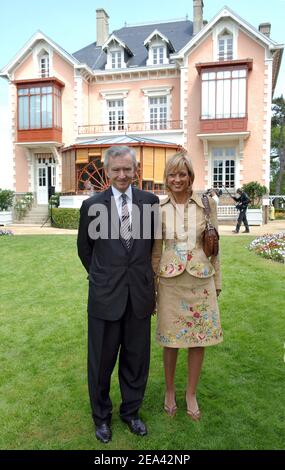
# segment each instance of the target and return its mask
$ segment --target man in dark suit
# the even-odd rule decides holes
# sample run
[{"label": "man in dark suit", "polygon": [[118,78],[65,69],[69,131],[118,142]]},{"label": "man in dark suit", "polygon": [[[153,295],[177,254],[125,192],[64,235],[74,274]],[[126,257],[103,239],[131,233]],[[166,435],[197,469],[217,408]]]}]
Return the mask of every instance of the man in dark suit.
[{"label": "man in dark suit", "polygon": [[[150,321],[155,305],[154,276],[151,264],[151,257],[156,219],[155,214],[158,210],[159,200],[154,194],[139,190],[131,186],[136,173],[137,165],[134,150],[125,146],[113,146],[106,151],[104,166],[111,186],[105,191],[96,194],[83,202],[80,212],[80,220],[78,238],[78,254],[88,273],[89,284],[88,305],[88,385],[93,419],[95,424],[97,440],[107,443],[111,438],[112,403],[109,396],[111,375],[119,353],[119,379],[122,401],[120,408],[120,416],[133,433],[142,436],[147,434],[146,426],[139,417],[138,412],[143,399],[148,376],[150,356]],[[146,205],[151,208],[149,220],[142,216]],[[148,231],[149,237],[142,236],[144,231]]]}]

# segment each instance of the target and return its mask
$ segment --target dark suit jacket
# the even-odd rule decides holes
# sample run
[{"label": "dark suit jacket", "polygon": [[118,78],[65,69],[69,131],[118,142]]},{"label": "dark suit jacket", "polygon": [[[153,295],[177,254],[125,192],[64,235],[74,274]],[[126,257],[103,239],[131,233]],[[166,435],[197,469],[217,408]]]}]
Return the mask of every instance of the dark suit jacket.
[{"label": "dark suit jacket", "polygon": [[[122,238],[111,239],[111,201],[112,191],[111,187],[105,191],[97,194],[83,202],[80,212],[80,220],[77,244],[79,256],[88,273],[89,284],[88,305],[88,314],[104,320],[115,321],[122,317],[125,311],[129,293],[134,314],[139,318],[144,318],[153,313],[155,300],[154,289],[154,275],[151,263],[151,256],[154,239],[154,216],[151,220],[151,237],[147,239],[133,239],[131,249],[128,251]],[[94,204],[102,204],[108,210],[108,235],[106,239],[100,238],[95,240],[89,237],[88,229],[90,222],[96,223],[96,215],[88,215],[89,208]],[[152,193],[132,188],[133,203],[139,207],[139,223],[142,235],[143,221],[142,209],[144,204],[159,205],[159,198]]]}]

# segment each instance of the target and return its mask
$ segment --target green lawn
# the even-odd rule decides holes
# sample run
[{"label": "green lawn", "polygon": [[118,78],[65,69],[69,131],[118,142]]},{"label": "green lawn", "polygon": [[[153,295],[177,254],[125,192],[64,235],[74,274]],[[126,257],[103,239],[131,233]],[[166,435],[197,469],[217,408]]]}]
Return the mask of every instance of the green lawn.
[{"label": "green lawn", "polygon": [[[142,415],[148,425],[149,435],[143,439],[132,435],[118,417],[120,396],[116,373],[114,373],[111,395],[114,403],[113,424],[113,439],[104,449],[281,449],[285,449],[285,374],[284,351],[285,333],[284,266],[258,257],[245,248],[252,236],[222,237],[223,287],[220,302],[224,339],[221,345],[207,349],[199,390],[199,402],[203,414],[200,423],[194,423],[187,417],[184,399],[186,380],[186,351],[180,351],[177,373],[177,400],[179,411],[173,420],[162,412],[164,385],[161,349],[153,341],[150,374]],[[77,257],[75,236],[44,236],[0,237],[0,283],[1,293],[0,312],[1,364],[0,387],[0,449],[101,449],[102,445],[96,441],[90,413],[86,374],[86,345],[87,341],[86,316],[87,281],[85,273]],[[155,323],[153,318],[153,337]]]}]

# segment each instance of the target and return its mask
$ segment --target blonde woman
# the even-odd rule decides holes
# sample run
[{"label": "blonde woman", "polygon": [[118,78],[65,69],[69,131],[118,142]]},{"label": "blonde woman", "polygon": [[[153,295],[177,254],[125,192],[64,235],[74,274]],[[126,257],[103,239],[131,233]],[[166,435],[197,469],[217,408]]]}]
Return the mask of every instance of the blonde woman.
[{"label": "blonde woman", "polygon": [[[160,205],[162,224],[162,238],[155,241],[153,252],[153,268],[158,278],[157,311],[158,320],[157,325],[156,340],[164,349],[163,355],[166,389],[165,393],[164,410],[170,416],[174,416],[177,409],[175,387],[175,374],[177,358],[179,348],[188,348],[188,378],[186,392],[187,415],[195,421],[200,420],[201,414],[196,397],[196,393],[204,356],[204,347],[217,344],[223,341],[217,298],[221,291],[220,265],[218,257],[207,258],[202,247],[202,237],[205,227],[205,213],[201,197],[192,190],[194,179],[194,171],[189,157],[180,152],[169,159],[165,168],[164,178],[168,196]],[[216,203],[209,197],[211,221],[217,229]]]}]

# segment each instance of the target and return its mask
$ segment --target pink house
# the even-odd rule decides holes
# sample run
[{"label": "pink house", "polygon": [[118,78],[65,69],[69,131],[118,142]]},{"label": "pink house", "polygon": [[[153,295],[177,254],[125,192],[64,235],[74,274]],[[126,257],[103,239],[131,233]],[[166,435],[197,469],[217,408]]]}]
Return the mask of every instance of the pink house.
[{"label": "pink house", "polygon": [[97,37],[95,42],[72,54],[68,53],[39,30],[0,73],[10,83],[14,164],[14,188],[17,193],[32,192],[38,205],[48,204],[48,197],[55,191],[80,197],[88,180],[98,192],[107,185],[101,164],[107,147],[124,143],[135,147],[140,166],[137,184],[144,189],[158,191],[162,189],[164,164],[168,156],[182,148],[186,148],[192,158],[196,174],[195,189],[199,191],[223,185],[232,190],[253,179],[269,187],[271,102],[284,47],[270,38],[270,23],[260,24],[258,30],[226,6],[209,22],[203,21],[203,0],[193,0],[193,22],[188,19],[123,27],[110,33],[108,15],[103,8],[97,10]]}]

